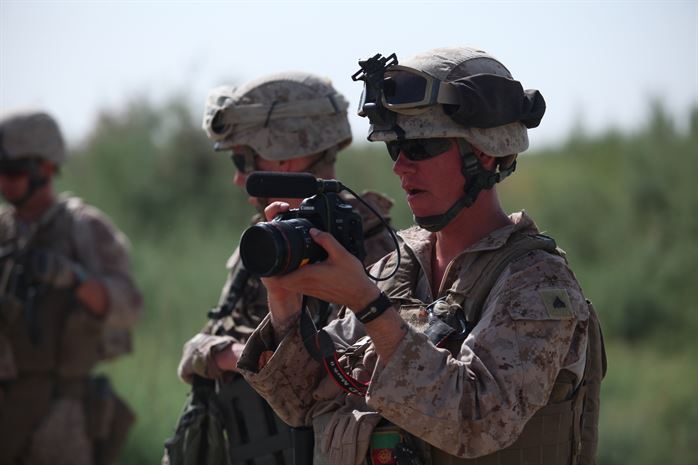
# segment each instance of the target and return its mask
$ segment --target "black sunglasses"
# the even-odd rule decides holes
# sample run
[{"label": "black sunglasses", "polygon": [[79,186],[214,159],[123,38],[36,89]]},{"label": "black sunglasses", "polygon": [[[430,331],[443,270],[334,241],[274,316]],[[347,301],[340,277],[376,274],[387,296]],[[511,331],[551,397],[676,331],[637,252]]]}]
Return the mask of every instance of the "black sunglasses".
[{"label": "black sunglasses", "polygon": [[401,152],[411,161],[417,161],[424,160],[435,157],[447,151],[451,148],[452,144],[451,140],[443,138],[431,138],[429,139],[411,139],[407,140],[386,142],[387,149],[390,156],[393,161],[397,161],[398,157]]},{"label": "black sunglasses", "polygon": [[36,159],[31,158],[29,159],[19,159],[9,160],[5,159],[0,161],[0,174],[10,177],[17,177],[30,174],[35,171],[39,163]]},{"label": "black sunglasses", "polygon": [[242,174],[248,174],[256,170],[255,154],[251,152],[246,150],[236,151],[231,154],[231,159],[237,170]]}]

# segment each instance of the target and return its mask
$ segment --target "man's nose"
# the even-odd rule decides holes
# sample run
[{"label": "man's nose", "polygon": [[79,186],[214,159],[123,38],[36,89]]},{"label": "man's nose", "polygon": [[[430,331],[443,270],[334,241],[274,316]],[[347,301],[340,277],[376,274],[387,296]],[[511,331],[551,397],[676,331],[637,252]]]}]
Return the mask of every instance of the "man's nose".
[{"label": "man's nose", "polygon": [[394,173],[399,175],[400,174],[408,172],[413,172],[416,166],[414,161],[411,160],[404,155],[403,151],[400,151],[397,159],[394,163],[392,168]]},{"label": "man's nose", "polygon": [[239,187],[244,189],[246,184],[247,174],[243,173],[242,173],[238,170],[236,170],[234,175],[233,182],[235,185]]}]

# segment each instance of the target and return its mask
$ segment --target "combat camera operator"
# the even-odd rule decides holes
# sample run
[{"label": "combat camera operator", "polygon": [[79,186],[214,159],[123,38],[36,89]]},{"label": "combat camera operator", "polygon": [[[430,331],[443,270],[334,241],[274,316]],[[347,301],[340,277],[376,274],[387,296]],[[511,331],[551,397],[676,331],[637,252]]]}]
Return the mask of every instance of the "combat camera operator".
[{"label": "combat camera operator", "polygon": [[0,464],[45,464],[86,465],[114,463],[134,417],[128,407],[116,396],[105,377],[89,375],[96,362],[130,352],[130,332],[141,311],[141,297],[130,276],[127,239],[104,214],[75,197],[55,194],[53,180],[66,157],[63,139],[56,123],[51,116],[39,111],[16,111],[0,115],[0,190],[5,201],[0,210]]},{"label": "combat camera operator", "polygon": [[[506,215],[500,206],[495,185],[515,171],[517,155],[528,148],[527,129],[538,126],[546,106],[539,91],[524,90],[503,64],[483,51],[467,48],[447,48],[428,51],[402,63],[394,55],[363,60],[353,79],[365,82],[360,114],[370,119],[369,140],[384,142],[418,225],[401,232],[401,247],[365,272],[361,263],[329,233],[311,228],[312,239],[326,250],[328,258],[284,275],[265,278],[271,313],[250,337],[237,365],[250,384],[267,399],[278,415],[292,426],[312,425],[315,432],[313,465],[399,464],[587,464],[595,462],[600,382],[606,367],[598,323],[562,253],[551,238],[540,234],[534,222],[524,211]],[[338,318],[317,332],[310,324],[301,296],[311,296],[346,306]],[[267,209],[267,219],[289,208],[278,202]]]},{"label": "combat camera operator", "polygon": [[[185,409],[174,436],[166,442],[166,460],[173,464],[202,462],[221,463],[226,452],[233,463],[288,465],[292,463],[291,431],[237,373],[237,360],[247,339],[268,312],[266,290],[259,280],[242,266],[238,248],[227,261],[228,278],[223,288],[218,307],[208,314],[210,319],[202,331],[185,344],[178,375],[185,381],[194,385],[191,402]],[[334,89],[329,80],[308,73],[288,72],[262,77],[238,88],[224,86],[212,90],[206,102],[203,127],[210,139],[215,142],[215,150],[231,153],[236,170],[233,183],[243,188],[249,175],[257,171],[284,173],[310,173],[317,178],[335,178],[335,157],[352,141],[347,115],[348,101]],[[385,225],[364,206],[352,198],[344,199],[362,218],[366,264],[373,263],[394,247]],[[387,218],[393,202],[377,193],[365,192],[362,197]],[[261,213],[272,200],[281,200],[295,209],[300,205],[302,198],[250,198],[249,202]],[[329,306],[313,305],[313,318],[320,327],[334,317]],[[208,441],[195,439],[208,430]],[[195,453],[186,451],[196,450],[207,457],[204,461]],[[253,224],[264,219],[258,213]],[[225,428],[229,443],[221,436]],[[271,253],[265,249],[260,256]]]}]

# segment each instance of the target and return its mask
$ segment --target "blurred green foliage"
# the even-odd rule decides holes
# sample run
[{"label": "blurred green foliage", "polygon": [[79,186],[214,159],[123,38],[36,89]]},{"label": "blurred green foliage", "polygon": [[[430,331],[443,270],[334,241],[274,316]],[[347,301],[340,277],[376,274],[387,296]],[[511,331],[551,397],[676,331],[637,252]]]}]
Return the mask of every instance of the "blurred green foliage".
[{"label": "blurred green foliage", "polygon": [[[603,387],[599,461],[602,465],[695,464],[691,445],[698,443],[698,372],[697,365],[698,293],[696,282],[698,262],[698,194],[694,178],[698,173],[698,107],[694,107],[686,129],[677,130],[674,121],[656,104],[645,127],[631,134],[612,131],[602,135],[572,134],[565,143],[520,157],[518,171],[499,188],[505,208],[510,211],[526,208],[542,229],[552,235],[564,249],[589,298],[593,300],[601,318],[608,347],[609,372]],[[175,375],[183,343],[202,327],[206,310],[215,304],[225,277],[224,264],[253,213],[243,194],[232,184],[233,168],[226,153],[214,153],[181,95],[160,106],[140,100],[100,117],[90,137],[75,150],[58,186],[73,192],[107,212],[133,242],[133,270],[145,295],[146,311],[136,334],[136,354],[103,366],[139,416],[121,464],[155,464],[161,455],[163,440],[171,434],[188,389]],[[401,228],[411,224],[411,215],[383,147],[363,144],[342,152],[337,169],[341,180],[356,190],[369,189],[385,192],[396,201],[392,221]]]}]

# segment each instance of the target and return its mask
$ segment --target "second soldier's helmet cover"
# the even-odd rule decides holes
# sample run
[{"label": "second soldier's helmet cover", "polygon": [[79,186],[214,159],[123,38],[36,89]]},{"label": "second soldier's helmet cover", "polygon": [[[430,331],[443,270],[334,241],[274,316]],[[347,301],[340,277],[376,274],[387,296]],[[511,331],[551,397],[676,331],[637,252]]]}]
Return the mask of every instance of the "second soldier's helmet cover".
[{"label": "second soldier's helmet cover", "polygon": [[[483,152],[496,157],[504,157],[525,151],[529,145],[527,127],[519,120],[495,126],[481,127],[460,124],[449,115],[441,104],[433,104],[419,109],[407,111],[395,110],[395,124],[404,132],[401,136],[406,139],[437,138],[463,138]],[[480,75],[494,75],[509,79],[518,85],[507,68],[498,60],[484,51],[467,47],[435,48],[399,62],[401,68],[413,69],[430,76],[441,82],[447,83]],[[369,130],[369,141],[396,141],[400,136],[393,128],[372,124]],[[520,105],[527,95],[523,94],[518,100],[510,105]],[[544,113],[544,102],[538,93],[540,98],[535,104],[542,104]]]},{"label": "second soldier's helmet cover", "polygon": [[58,125],[54,118],[40,110],[23,109],[0,113],[0,159],[8,161],[27,159],[41,159],[49,161],[60,166],[66,159],[65,143]]},{"label": "second soldier's helmet cover", "polygon": [[333,88],[329,79],[302,72],[285,72],[262,77],[237,88],[230,86],[217,87],[211,91],[206,101],[202,125],[209,138],[216,143],[215,150],[227,150],[237,145],[250,147],[261,157],[268,160],[285,160],[318,153],[331,149],[339,150],[351,142],[351,131],[347,116],[348,101]]}]

